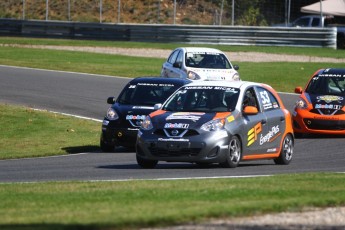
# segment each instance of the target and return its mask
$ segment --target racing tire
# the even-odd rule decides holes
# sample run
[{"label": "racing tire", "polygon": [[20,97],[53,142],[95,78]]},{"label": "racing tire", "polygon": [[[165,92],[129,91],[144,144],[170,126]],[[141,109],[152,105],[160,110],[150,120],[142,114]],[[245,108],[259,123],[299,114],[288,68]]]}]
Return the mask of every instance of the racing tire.
[{"label": "racing tire", "polygon": [[146,169],[151,169],[155,168],[156,164],[157,166],[158,161],[156,160],[151,160],[145,159],[137,155],[136,154],[136,159],[139,166]]},{"label": "racing tire", "polygon": [[242,146],[241,142],[237,136],[233,136],[230,141],[229,144],[229,150],[225,161],[220,163],[221,167],[228,168],[236,168],[241,160],[242,156]]},{"label": "racing tire", "polygon": [[103,153],[104,152],[113,152],[115,148],[115,145],[110,145],[101,140],[100,141],[100,147]]},{"label": "racing tire", "polygon": [[287,165],[291,162],[293,154],[294,146],[294,142],[293,138],[291,134],[287,134],[284,138],[282,145],[281,151],[279,157],[274,159],[274,161],[276,164],[283,165]]}]

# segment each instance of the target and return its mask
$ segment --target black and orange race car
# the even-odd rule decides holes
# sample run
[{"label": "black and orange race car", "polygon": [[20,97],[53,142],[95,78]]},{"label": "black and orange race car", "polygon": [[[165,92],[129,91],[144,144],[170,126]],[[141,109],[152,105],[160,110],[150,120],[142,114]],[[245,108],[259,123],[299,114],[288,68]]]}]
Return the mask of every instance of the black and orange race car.
[{"label": "black and orange race car", "polygon": [[138,165],[144,168],[154,168],[159,161],[174,162],[189,162],[204,165],[218,162],[222,167],[234,168],[243,160],[274,159],[275,164],[289,164],[292,158],[294,145],[294,139],[292,127],[291,114],[284,106],[280,98],[273,88],[268,85],[250,82],[240,81],[229,82],[225,81],[198,81],[183,86],[172,95],[163,105],[159,104],[155,105],[156,111],[145,118],[138,132],[136,147],[136,156]]},{"label": "black and orange race car", "polygon": [[295,93],[301,94],[295,105],[293,116],[293,128],[296,136],[301,136],[304,134],[336,134],[345,135],[345,110],[344,106],[345,102],[345,69],[329,68],[327,69],[320,69],[314,73],[304,89],[301,87],[295,87]]}]

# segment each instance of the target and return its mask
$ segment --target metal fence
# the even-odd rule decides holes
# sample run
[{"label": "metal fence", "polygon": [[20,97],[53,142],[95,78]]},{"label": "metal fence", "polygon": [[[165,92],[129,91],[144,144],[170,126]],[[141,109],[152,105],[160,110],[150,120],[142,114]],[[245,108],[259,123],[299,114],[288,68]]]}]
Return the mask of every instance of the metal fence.
[{"label": "metal fence", "polygon": [[265,27],[233,26],[168,25],[160,24],[151,25],[139,24],[121,24],[99,23],[61,22],[44,21],[22,20],[0,19],[0,36],[15,36],[38,37],[81,39],[124,41],[155,42],[160,42],[164,43],[169,42],[177,43],[210,44],[245,45],[312,47],[327,47],[336,48],[336,42],[337,32],[336,28],[313,28]]},{"label": "metal fence", "polygon": [[319,0],[192,0],[89,0],[2,0],[0,3],[0,18],[6,18],[28,20],[62,21],[85,22],[116,23],[164,24],[195,25],[215,25],[250,26],[269,26],[280,23],[287,23],[301,15],[300,8],[304,6],[315,2]]}]

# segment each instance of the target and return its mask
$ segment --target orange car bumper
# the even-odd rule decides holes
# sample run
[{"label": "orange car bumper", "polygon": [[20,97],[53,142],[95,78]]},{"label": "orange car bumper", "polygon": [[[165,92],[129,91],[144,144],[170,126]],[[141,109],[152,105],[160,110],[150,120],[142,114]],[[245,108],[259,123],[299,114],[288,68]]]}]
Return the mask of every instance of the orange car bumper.
[{"label": "orange car bumper", "polygon": [[299,133],[322,134],[328,134],[345,135],[345,115],[336,115],[330,116],[317,114],[304,110],[295,110],[292,117],[293,123],[293,128],[295,133]]}]

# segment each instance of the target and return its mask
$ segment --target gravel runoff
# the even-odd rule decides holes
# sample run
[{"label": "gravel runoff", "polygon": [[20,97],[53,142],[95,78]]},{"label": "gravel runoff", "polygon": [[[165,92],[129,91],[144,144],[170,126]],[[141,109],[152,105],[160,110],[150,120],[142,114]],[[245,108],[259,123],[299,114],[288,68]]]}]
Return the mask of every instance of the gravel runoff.
[{"label": "gravel runoff", "polygon": [[[345,230],[345,207],[333,207],[335,208],[316,209],[299,212],[286,212],[275,214],[270,214],[239,218],[234,218],[210,220],[205,223],[191,223],[186,225],[182,225],[164,228],[155,228],[155,230],[225,230],[229,229],[236,230],[291,230],[297,229],[308,230]],[[141,49],[129,48],[107,47],[87,47],[39,45],[0,45],[1,46],[7,46],[48,49],[64,50],[113,54],[119,54],[131,56],[167,58],[171,51],[162,49]],[[226,52],[232,62],[236,61],[247,62],[321,62],[345,63],[345,59],[328,58],[307,56],[287,55],[271,54],[255,52]]]},{"label": "gravel runoff", "polygon": [[[110,47],[104,47],[82,46],[65,46],[43,45],[34,45],[2,44],[1,46],[19,47],[28,48],[52,49],[57,50],[62,50],[77,51],[97,53],[112,54],[117,54],[131,56],[144,57],[148,57],[167,58],[171,52],[171,50],[161,49],[130,48]],[[244,62],[306,62],[329,63],[345,63],[345,58],[330,58],[322,57],[291,55],[272,54],[256,52],[225,52],[232,62],[237,62],[235,61]]]},{"label": "gravel runoff", "polygon": [[164,228],[147,228],[144,230],[230,230],[292,230],[298,229],[305,230],[345,230],[345,207],[336,207],[334,208],[319,209],[315,208],[314,209],[301,212],[284,212],[276,214],[267,214],[265,215],[248,217],[223,219],[210,220],[204,223],[194,223]]}]

